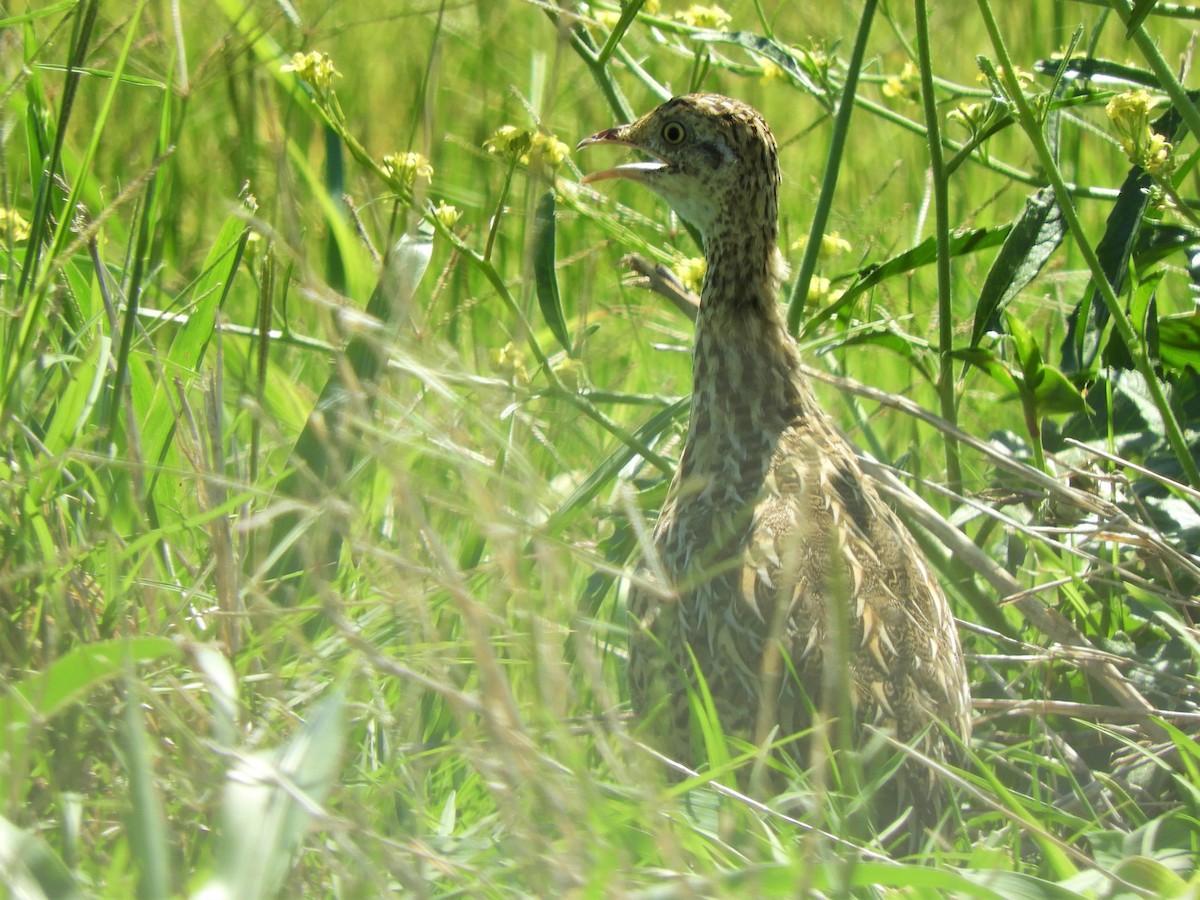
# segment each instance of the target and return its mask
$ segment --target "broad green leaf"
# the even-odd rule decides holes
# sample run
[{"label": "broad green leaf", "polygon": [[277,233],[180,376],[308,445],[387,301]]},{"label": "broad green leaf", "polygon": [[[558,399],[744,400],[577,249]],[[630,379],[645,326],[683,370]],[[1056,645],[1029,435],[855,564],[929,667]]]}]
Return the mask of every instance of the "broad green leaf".
[{"label": "broad green leaf", "polygon": [[1030,330],[1018,316],[1009,313],[1006,317],[1008,331],[1011,336],[1015,355],[1020,366],[1025,383],[1031,388],[1036,389],[1041,380],[1042,359],[1039,345]]},{"label": "broad green leaf", "polygon": [[174,641],[160,637],[135,637],[80,645],[61,656],[43,670],[9,686],[4,697],[0,697],[0,733],[7,739],[17,739],[19,732],[35,717],[41,720],[50,719],[83,698],[93,689],[126,671],[129,665],[177,657],[180,651]]},{"label": "broad green leaf", "polygon": [[694,40],[703,42],[731,44],[740,46],[754,55],[766,59],[784,71],[797,83],[819,100],[828,103],[828,91],[816,84],[797,62],[795,55],[789,48],[775,40],[752,32],[729,32],[713,30],[698,30],[691,35]]},{"label": "broad green leaf", "polygon": [[1158,320],[1159,353],[1164,364],[1180,371],[1189,366],[1200,372],[1200,310],[1194,310],[1187,313],[1163,317]]},{"label": "broad green leaf", "polygon": [[[1137,335],[1144,342],[1146,351],[1152,361],[1159,359],[1159,336],[1156,294],[1156,289],[1166,273],[1164,269],[1158,269],[1138,281],[1130,293],[1128,316]],[[1136,365],[1125,342],[1117,332],[1113,329],[1105,346],[1103,360],[1106,366],[1133,370]]]},{"label": "broad green leaf", "polygon": [[1038,381],[1033,390],[1039,414],[1080,412],[1087,409],[1086,401],[1076,386],[1056,367],[1043,365],[1038,370]]},{"label": "broad green leaf", "polygon": [[[1115,295],[1120,296],[1129,270],[1129,264],[1150,200],[1150,189],[1154,182],[1140,167],[1134,166],[1129,170],[1106,222],[1105,232],[1095,249],[1101,268]],[[1107,325],[1109,312],[1095,284],[1089,281],[1083,296],[1067,318],[1067,333],[1062,345],[1061,367],[1068,373],[1091,370],[1101,349],[1103,333]],[[1151,125],[1155,131],[1177,141],[1182,119],[1171,109]]]},{"label": "broad green leaf", "polygon": [[246,900],[275,897],[292,866],[314,814],[322,804],[339,771],[345,736],[345,699],[340,689],[334,689],[318,706],[290,742],[278,750],[248,754],[238,759],[229,773],[222,802],[217,853],[217,873],[197,896],[198,900],[209,898],[236,898]]},{"label": "broad green leaf", "polygon": [[982,348],[976,347],[956,350],[951,353],[954,357],[980,369],[1002,385],[1009,391],[1015,394],[1018,390],[1018,385],[1012,373],[1006,363],[989,350]]},{"label": "broad green leaf", "polygon": [[1180,876],[1159,861],[1143,856],[1131,856],[1119,862],[1115,868],[1114,875],[1127,882],[1151,893],[1151,895],[1164,900],[1168,898],[1183,897],[1189,886]]},{"label": "broad green leaf", "polygon": [[1063,239],[1066,230],[1063,216],[1052,189],[1046,186],[1027,198],[1025,209],[1013,225],[984,282],[976,306],[971,344],[976,347],[985,333],[1000,329],[1000,315],[1008,304],[1038,273]]}]

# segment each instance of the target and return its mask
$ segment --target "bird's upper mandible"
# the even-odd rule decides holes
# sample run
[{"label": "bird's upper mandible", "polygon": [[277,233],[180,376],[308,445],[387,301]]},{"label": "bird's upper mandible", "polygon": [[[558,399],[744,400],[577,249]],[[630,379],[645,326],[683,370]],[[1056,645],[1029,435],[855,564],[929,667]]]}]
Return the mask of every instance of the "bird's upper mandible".
[{"label": "bird's upper mandible", "polygon": [[777,187],[780,179],[775,138],[758,112],[743,102],[715,94],[689,94],[669,100],[633,123],[604,130],[581,141],[577,149],[602,144],[629,146],[652,158],[648,160],[628,163],[584,176],[584,184],[611,178],[624,178],[641,182],[666,200],[676,213],[696,227],[707,239],[726,230],[744,228],[747,221],[755,221],[773,229],[777,214]]}]

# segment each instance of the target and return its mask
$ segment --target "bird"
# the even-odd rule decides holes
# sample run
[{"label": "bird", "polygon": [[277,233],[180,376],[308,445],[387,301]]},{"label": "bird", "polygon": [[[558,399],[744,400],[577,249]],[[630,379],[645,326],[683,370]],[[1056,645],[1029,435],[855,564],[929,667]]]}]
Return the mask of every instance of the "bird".
[{"label": "bird", "polygon": [[[704,742],[695,725],[696,697],[708,697],[722,729],[761,746],[810,731],[818,720],[849,723],[850,741],[864,747],[870,725],[938,761],[955,760],[971,734],[969,685],[957,629],[948,601],[923,552],[863,468],[854,447],[820,406],[802,370],[800,351],[787,326],[778,294],[788,271],[777,245],[780,172],[776,140],[761,113],[742,101],[710,92],[673,97],[634,122],[603,130],[580,141],[577,150],[597,146],[631,147],[647,158],[583,175],[582,184],[624,178],[651,190],[700,233],[707,265],[696,320],[689,422],[678,467],[652,533],[652,560],[626,594],[630,626],[627,667],[631,702],[636,716],[657,724],[651,731],[661,753],[689,765],[704,760]],[[944,807],[937,777],[911,753],[894,774],[892,809],[907,809],[917,820]],[[803,738],[785,745],[813,757]]]}]

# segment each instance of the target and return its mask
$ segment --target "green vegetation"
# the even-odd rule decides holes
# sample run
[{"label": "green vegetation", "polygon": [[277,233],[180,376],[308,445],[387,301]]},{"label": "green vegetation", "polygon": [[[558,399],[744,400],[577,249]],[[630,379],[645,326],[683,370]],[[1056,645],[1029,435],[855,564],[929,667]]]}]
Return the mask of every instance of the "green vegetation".
[{"label": "green vegetation", "polygon": [[[530,896],[1200,897],[1200,777],[1198,675],[1200,316],[1194,303],[1199,112],[1188,97],[1190,11],[1166,2],[823,4],[762,0],[719,13],[670,3],[379,3],[313,5],[234,0],[195,5],[18,1],[0,10],[0,881],[13,897]],[[946,774],[961,801],[938,841],[898,859],[886,833],[870,834],[832,772],[794,773],[786,795],[751,799],[733,789],[756,755],[718,731],[705,735],[713,765],[681,783],[642,745],[625,711],[623,574],[632,572],[679,446],[689,380],[690,321],[671,303],[625,278],[630,252],[694,278],[699,247],[660,202],[628,185],[582,188],[569,150],[580,138],[697,86],[738,96],[763,109],[783,146],[783,246],[796,274],[784,297],[827,406],[855,441],[912,488],[896,500],[938,566],[960,620],[978,707],[970,760]]]}]

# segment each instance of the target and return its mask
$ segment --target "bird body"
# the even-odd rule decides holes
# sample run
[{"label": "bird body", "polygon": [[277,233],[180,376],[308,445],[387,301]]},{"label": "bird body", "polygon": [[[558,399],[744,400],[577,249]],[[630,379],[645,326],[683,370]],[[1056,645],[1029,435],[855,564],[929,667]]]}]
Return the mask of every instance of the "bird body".
[{"label": "bird body", "polygon": [[862,470],[853,447],[820,408],[800,368],[800,353],[786,327],[777,298],[784,267],[776,245],[779,174],[775,141],[763,118],[745,103],[715,94],[692,94],[670,100],[634,123],[601,132],[580,143],[629,145],[655,158],[588,175],[585,182],[621,176],[649,186],[702,232],[707,266],[696,326],[690,420],[679,467],[654,531],[654,554],[668,584],[630,589],[629,685],[635,712],[656,721],[662,750],[685,763],[698,761],[688,689],[704,683],[723,730],[758,743],[804,733],[821,713],[885,728],[939,760],[952,754],[943,728],[965,741],[970,733],[969,696],[959,640],[946,598],[918,546]]}]

